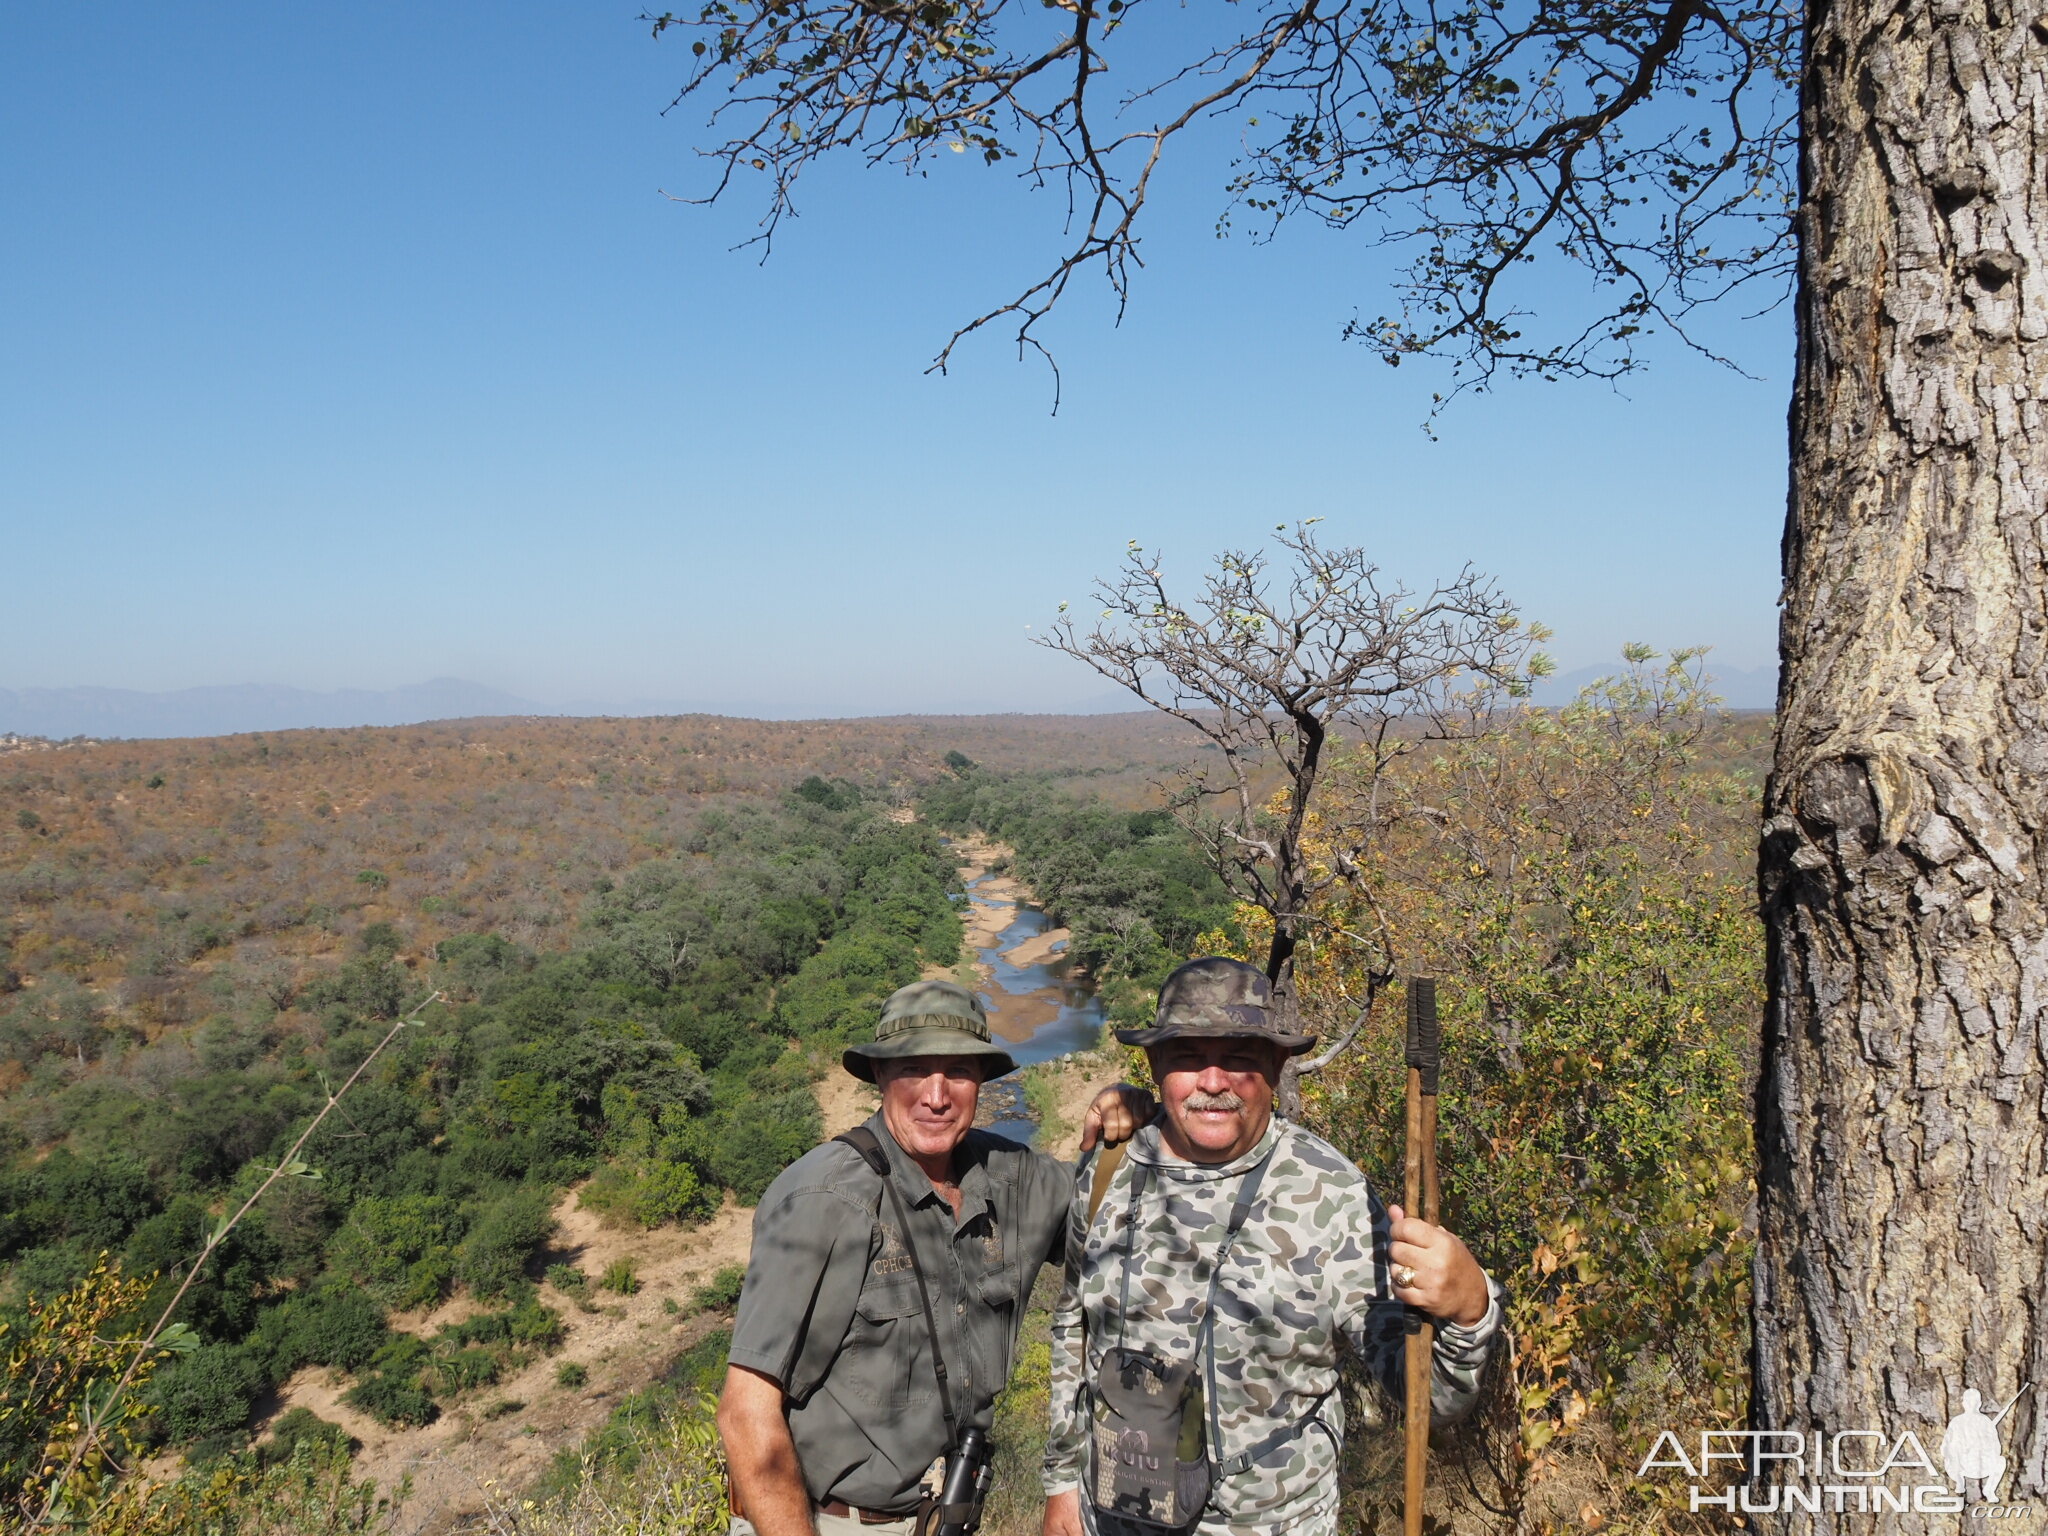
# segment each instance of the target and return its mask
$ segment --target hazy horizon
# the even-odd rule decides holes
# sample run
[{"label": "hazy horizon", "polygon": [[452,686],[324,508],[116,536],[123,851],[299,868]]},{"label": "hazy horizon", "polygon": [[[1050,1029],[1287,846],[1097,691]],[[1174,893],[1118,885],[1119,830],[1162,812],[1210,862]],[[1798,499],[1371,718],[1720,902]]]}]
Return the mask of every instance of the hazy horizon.
[{"label": "hazy horizon", "polygon": [[[528,699],[464,679],[436,678],[394,689],[319,691],[260,685],[218,685],[158,692],[82,687],[63,689],[0,689],[0,732],[60,740],[80,736],[119,739],[176,738],[280,730],[399,726],[451,719],[530,715],[565,718],[706,715],[765,721],[842,720],[906,717],[1064,716],[1146,712],[1146,707],[1124,691],[1109,689],[1074,696],[1053,708],[1028,708],[998,700],[965,701],[955,708],[803,711],[740,699]],[[1774,707],[1775,669],[1710,669],[1709,675],[1728,709],[1756,710]],[[1534,701],[1548,706],[1567,702],[1577,690],[1614,667],[1586,667],[1546,679],[1537,688]]]}]

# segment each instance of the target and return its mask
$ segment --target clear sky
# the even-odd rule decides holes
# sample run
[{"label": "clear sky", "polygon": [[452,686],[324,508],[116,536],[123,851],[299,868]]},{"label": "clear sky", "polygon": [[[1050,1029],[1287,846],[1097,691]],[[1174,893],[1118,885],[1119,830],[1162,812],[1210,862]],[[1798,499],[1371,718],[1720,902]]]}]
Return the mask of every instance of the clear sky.
[{"label": "clear sky", "polygon": [[1131,310],[1119,329],[1090,293],[1049,329],[1066,377],[1057,418],[1045,374],[997,337],[968,346],[947,379],[922,371],[951,328],[1035,276],[1058,231],[1052,202],[966,160],[928,181],[850,166],[816,179],[769,262],[739,250],[758,204],[704,211],[663,197],[701,186],[699,108],[660,115],[684,71],[686,43],[651,40],[634,2],[307,6],[265,2],[164,7],[6,6],[0,25],[0,687],[96,685],[154,690],[234,682],[378,688],[453,674],[548,702],[650,698],[777,713],[1063,707],[1102,695],[1092,675],[1025,642],[1135,538],[1164,550],[1171,575],[1305,515],[1417,580],[1475,563],[1554,629],[1564,668],[1608,659],[1625,640],[1708,644],[1733,668],[1772,660],[1790,346],[1786,311],[1714,331],[1756,379],[1674,352],[1620,395],[1598,384],[1519,384],[1457,404],[1428,439],[1429,372],[1388,369],[1338,335],[1347,318],[1383,309],[1362,245],[1303,225],[1271,246],[1213,239],[1222,168],[1191,161],[1169,178]]}]

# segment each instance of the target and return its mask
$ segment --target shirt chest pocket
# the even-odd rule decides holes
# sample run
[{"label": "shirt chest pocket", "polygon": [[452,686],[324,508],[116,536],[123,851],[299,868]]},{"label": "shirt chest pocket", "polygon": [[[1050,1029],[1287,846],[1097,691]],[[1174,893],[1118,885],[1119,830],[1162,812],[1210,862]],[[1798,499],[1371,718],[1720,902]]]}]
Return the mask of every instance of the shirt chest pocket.
[{"label": "shirt chest pocket", "polygon": [[871,1276],[859,1296],[848,1339],[849,1369],[844,1374],[844,1387],[859,1397],[881,1408],[899,1409],[922,1403],[934,1395],[936,1388],[925,1319],[913,1276],[905,1275]]},{"label": "shirt chest pocket", "polygon": [[983,1304],[991,1310],[1000,1311],[1015,1306],[1019,1284],[1019,1277],[1015,1266],[1001,1264],[984,1272],[978,1280],[977,1292]]}]

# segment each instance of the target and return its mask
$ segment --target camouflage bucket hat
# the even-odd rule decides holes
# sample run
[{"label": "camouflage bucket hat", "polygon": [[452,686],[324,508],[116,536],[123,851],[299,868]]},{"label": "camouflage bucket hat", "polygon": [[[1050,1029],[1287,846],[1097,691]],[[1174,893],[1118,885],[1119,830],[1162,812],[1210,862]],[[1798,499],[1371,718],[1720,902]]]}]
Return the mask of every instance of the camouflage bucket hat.
[{"label": "camouflage bucket hat", "polygon": [[875,1082],[875,1062],[917,1056],[988,1057],[984,1080],[1008,1073],[1017,1065],[1008,1052],[993,1042],[982,1000],[966,987],[940,979],[911,983],[892,994],[885,1004],[872,1043],[847,1048],[841,1059],[846,1070],[863,1081]]},{"label": "camouflage bucket hat", "polygon": [[1117,1039],[1127,1045],[1149,1047],[1180,1037],[1247,1037],[1270,1041],[1290,1056],[1305,1052],[1314,1045],[1314,1036],[1284,1031],[1274,1007],[1271,984],[1261,969],[1223,956],[1192,960],[1172,972],[1162,986],[1153,1028],[1116,1030]]}]

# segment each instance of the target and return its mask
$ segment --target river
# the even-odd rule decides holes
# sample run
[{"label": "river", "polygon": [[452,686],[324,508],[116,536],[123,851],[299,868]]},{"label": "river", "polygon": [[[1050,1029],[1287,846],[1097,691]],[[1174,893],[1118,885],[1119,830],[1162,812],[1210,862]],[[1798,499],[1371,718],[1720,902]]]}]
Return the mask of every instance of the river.
[{"label": "river", "polygon": [[[1044,912],[1028,902],[1014,882],[984,871],[966,880],[966,901],[986,915],[968,929],[981,980],[981,995],[990,1012],[992,1027],[1022,1068],[1099,1045],[1104,1021],[1102,1009],[1086,979],[1073,977],[1060,940],[1045,959],[1019,965],[1005,956],[1049,931],[1051,924]],[[1016,1073],[987,1083],[982,1092],[980,1123],[997,1133],[1028,1143],[1037,1131]]]}]

